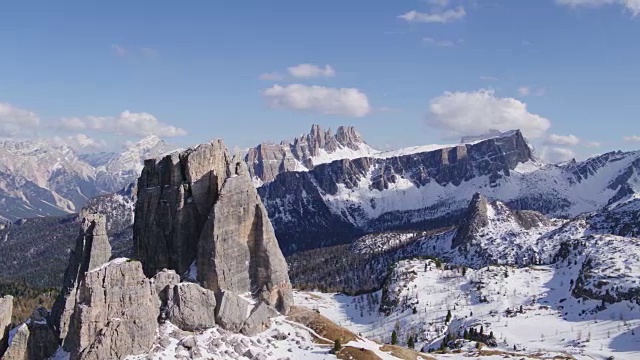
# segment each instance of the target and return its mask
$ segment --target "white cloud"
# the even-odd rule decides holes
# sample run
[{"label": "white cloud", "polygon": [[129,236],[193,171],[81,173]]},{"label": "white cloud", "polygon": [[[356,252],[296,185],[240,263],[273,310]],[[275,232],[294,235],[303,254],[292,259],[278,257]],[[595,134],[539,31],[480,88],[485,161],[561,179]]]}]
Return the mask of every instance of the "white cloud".
[{"label": "white cloud", "polygon": [[602,146],[602,144],[603,143],[594,141],[584,142],[584,146],[588,148],[597,148]]},{"label": "white cloud", "polygon": [[335,77],[335,71],[330,65],[326,65],[322,67],[312,64],[298,64],[298,65],[287,68],[290,75],[296,78],[306,78],[329,77]]},{"label": "white cloud", "polygon": [[276,72],[273,72],[269,73],[264,73],[258,76],[260,80],[271,81],[278,81],[283,80],[283,76],[280,74]]},{"label": "white cloud", "polygon": [[361,117],[367,115],[371,110],[367,96],[356,88],[333,88],[318,86],[310,86],[299,84],[294,84],[285,86],[276,85],[263,91],[263,94],[268,104],[271,108],[310,111],[330,115],[341,115],[355,117]]},{"label": "white cloud", "polygon": [[449,40],[439,40],[429,37],[425,37],[422,39],[423,43],[431,45],[438,47],[453,47],[457,45],[457,43]]},{"label": "white cloud", "polygon": [[72,118],[65,118],[61,120],[60,127],[67,130],[76,131],[90,130],[129,136],[146,136],[154,134],[163,137],[171,137],[187,135],[186,130],[166,124],[160,121],[152,115],[144,112],[135,112],[125,111],[117,116],[109,116],[105,117],[95,116],[88,116],[80,118],[76,117]]},{"label": "white cloud", "polygon": [[550,134],[544,142],[546,144],[552,145],[569,146],[574,146],[578,145],[581,141],[579,138],[573,135],[566,135]]},{"label": "white cloud", "polygon": [[107,145],[107,142],[103,140],[97,140],[88,136],[84,134],[76,134],[64,138],[57,136],[51,139],[51,143],[58,145],[65,145],[70,147],[75,150],[82,152],[83,151],[95,151],[104,149]]},{"label": "white cloud", "polygon": [[474,92],[446,92],[430,101],[430,113],[428,117],[429,124],[446,130],[451,136],[472,135],[480,135],[492,130],[506,131],[516,129],[520,129],[527,137],[534,138],[541,137],[550,126],[550,120],[529,112],[525,103],[513,98],[504,98],[496,97],[493,90],[480,89]]},{"label": "white cloud", "polygon": [[445,10],[441,9],[432,9],[432,12],[421,13],[415,10],[410,11],[402,15],[400,15],[397,17],[411,23],[448,23],[454,21],[463,19],[466,15],[466,12],[463,6],[458,6],[458,7],[450,9]]},{"label": "white cloud", "polygon": [[0,136],[12,136],[29,133],[36,129],[40,124],[40,120],[37,114],[28,110],[17,108],[7,103],[0,103]]},{"label": "white cloud", "polygon": [[568,161],[575,158],[576,154],[572,150],[564,148],[552,147],[554,148],[544,147],[541,152],[541,157],[545,162],[552,163],[558,163]]},{"label": "white cloud", "polygon": [[579,7],[590,7],[594,8],[603,6],[608,5],[617,5],[625,7],[634,17],[640,15],[640,0],[556,0],[556,3],[574,8]]},{"label": "white cloud", "polygon": [[547,93],[545,88],[534,88],[527,86],[522,86],[518,88],[518,93],[522,96],[527,96],[531,95],[538,96],[543,96]]},{"label": "white cloud", "polygon": [[626,136],[623,138],[624,142],[631,143],[640,143],[640,136],[636,135],[632,135],[630,136]]},{"label": "white cloud", "polygon": [[518,93],[522,96],[527,96],[531,93],[531,89],[529,87],[525,86],[522,86],[518,88]]}]

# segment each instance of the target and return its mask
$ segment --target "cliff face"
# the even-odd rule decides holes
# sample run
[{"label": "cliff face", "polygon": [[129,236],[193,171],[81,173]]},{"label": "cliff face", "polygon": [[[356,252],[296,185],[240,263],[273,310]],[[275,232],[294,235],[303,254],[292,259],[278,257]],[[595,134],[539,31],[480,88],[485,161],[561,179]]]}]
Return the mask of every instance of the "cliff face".
[{"label": "cliff face", "polygon": [[250,292],[258,299],[284,313],[288,312],[291,301],[291,292],[286,263],[279,247],[266,211],[251,181],[246,165],[239,159],[231,159],[222,141],[217,140],[193,149],[169,155],[159,161],[147,161],[138,185],[138,201],[136,205],[136,221],[134,225],[134,245],[137,257],[142,262],[146,276],[150,277],[165,268],[176,270],[179,275],[197,267],[197,278],[203,286],[219,295],[224,291],[239,294]]}]

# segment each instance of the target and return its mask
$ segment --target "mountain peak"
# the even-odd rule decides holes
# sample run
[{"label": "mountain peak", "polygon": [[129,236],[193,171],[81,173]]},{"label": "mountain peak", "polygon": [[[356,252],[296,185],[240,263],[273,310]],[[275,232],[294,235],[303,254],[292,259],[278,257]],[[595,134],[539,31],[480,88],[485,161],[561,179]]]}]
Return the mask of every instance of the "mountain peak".
[{"label": "mountain peak", "polygon": [[151,148],[155,147],[159,144],[164,142],[161,138],[154,134],[152,134],[140,140],[133,145],[132,148]]},{"label": "mountain peak", "polygon": [[523,136],[519,129],[505,131],[503,132],[496,129],[491,129],[487,132],[482,134],[476,135],[462,136],[460,142],[462,144],[466,144],[480,141],[487,140],[494,138],[505,137],[509,137],[515,135]]}]

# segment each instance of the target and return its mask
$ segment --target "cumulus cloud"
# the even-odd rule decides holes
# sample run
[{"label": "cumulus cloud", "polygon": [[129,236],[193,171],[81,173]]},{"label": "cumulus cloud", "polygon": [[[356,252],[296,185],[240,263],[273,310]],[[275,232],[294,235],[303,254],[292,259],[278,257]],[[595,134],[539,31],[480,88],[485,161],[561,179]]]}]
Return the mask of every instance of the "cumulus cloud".
[{"label": "cumulus cloud", "polygon": [[125,111],[117,116],[92,116],[68,118],[62,119],[59,127],[66,130],[79,131],[90,130],[128,136],[146,136],[154,134],[163,137],[171,137],[188,135],[186,130],[161,122],[157,118],[150,114],[142,112],[135,112]]},{"label": "cumulus cloud", "polygon": [[311,64],[300,64],[288,68],[288,73],[292,76],[296,78],[307,78],[330,77],[334,77],[336,73],[334,69],[330,65],[326,65],[323,67],[317,65]]},{"label": "cumulus cloud", "polygon": [[576,154],[571,150],[566,148],[551,147],[543,147],[541,154],[541,158],[545,161],[549,163],[558,163],[568,161],[575,158]]},{"label": "cumulus cloud", "polygon": [[622,6],[630,12],[634,17],[640,15],[640,0],[556,0],[556,3],[567,6],[575,8],[580,7],[590,7],[595,8],[607,5],[615,5]]},{"label": "cumulus cloud", "polygon": [[624,142],[629,143],[640,143],[640,136],[636,135],[632,135],[630,136],[626,136],[623,138]]},{"label": "cumulus cloud", "polygon": [[310,86],[299,84],[293,84],[285,86],[276,85],[263,91],[263,94],[269,107],[279,109],[285,109],[307,111],[330,115],[341,115],[353,117],[361,117],[367,115],[371,110],[367,96],[359,90],[355,88],[334,88],[318,86]]},{"label": "cumulus cloud", "polygon": [[0,103],[0,136],[13,136],[31,132],[40,125],[40,120],[37,114],[28,110],[18,108],[6,103]]},{"label": "cumulus cloud", "polygon": [[61,137],[57,136],[51,139],[52,143],[59,145],[65,145],[70,147],[73,149],[81,152],[86,151],[95,151],[104,149],[107,145],[107,142],[103,140],[98,140],[90,137],[84,134],[80,133],[66,137]]},{"label": "cumulus cloud", "polygon": [[442,95],[431,100],[428,118],[429,123],[446,131],[452,136],[464,136],[484,134],[493,129],[503,131],[519,129],[528,137],[535,138],[542,136],[550,126],[550,121],[543,117],[529,112],[525,103],[513,98],[501,98],[496,96],[493,90],[481,89],[473,92],[446,92]]},{"label": "cumulus cloud", "polygon": [[544,143],[550,145],[570,146],[574,146],[578,145],[581,141],[579,138],[573,135],[566,135],[550,134],[547,138]]},{"label": "cumulus cloud", "polygon": [[450,9],[433,8],[431,12],[420,12],[413,10],[399,16],[397,17],[409,23],[448,23],[454,21],[463,19],[466,15],[465,7],[460,6]]}]

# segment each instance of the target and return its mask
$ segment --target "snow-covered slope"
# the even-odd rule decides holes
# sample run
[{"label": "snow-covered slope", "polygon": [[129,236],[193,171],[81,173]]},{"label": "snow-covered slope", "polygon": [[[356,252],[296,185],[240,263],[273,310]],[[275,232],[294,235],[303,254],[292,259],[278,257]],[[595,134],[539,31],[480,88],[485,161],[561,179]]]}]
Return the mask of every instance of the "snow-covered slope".
[{"label": "snow-covered slope", "polygon": [[[493,266],[476,270],[441,266],[430,260],[406,260],[397,264],[383,291],[354,297],[337,294],[310,292],[297,292],[294,300],[301,305],[316,309],[323,315],[354,332],[380,342],[390,342],[392,333],[395,329],[399,343],[406,346],[409,336],[416,338],[416,347],[425,350],[439,348],[447,333],[460,338],[472,328],[483,333],[487,339],[492,334],[497,346],[487,353],[503,353],[503,357],[523,358],[536,352],[542,359],[569,354],[576,359],[604,359],[612,355],[617,359],[635,359],[640,357],[640,312],[637,304],[627,301],[606,305],[606,309],[600,311],[601,301],[578,299],[571,295],[572,284],[579,275],[580,265],[565,264],[516,268],[505,266]],[[476,341],[451,341],[465,349],[473,348]],[[428,354],[437,358],[449,358],[444,355]],[[451,311],[451,321],[446,322],[447,312]],[[463,351],[467,358],[477,358]]]}]

